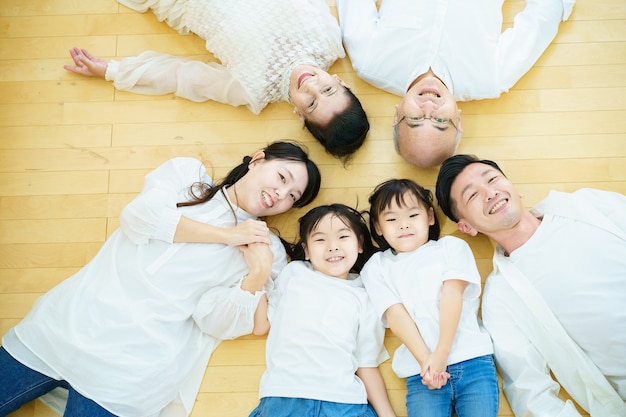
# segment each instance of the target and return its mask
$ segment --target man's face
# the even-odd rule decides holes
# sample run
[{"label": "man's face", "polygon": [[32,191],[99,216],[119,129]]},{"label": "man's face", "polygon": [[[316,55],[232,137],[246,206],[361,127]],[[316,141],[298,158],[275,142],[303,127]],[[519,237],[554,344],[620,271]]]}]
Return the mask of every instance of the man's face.
[{"label": "man's face", "polygon": [[400,155],[411,164],[423,167],[429,167],[438,165],[446,158],[453,154],[458,144],[457,135],[461,130],[460,111],[453,96],[441,80],[434,76],[428,74],[417,79],[397,106],[394,122],[398,129],[397,144]]},{"label": "man's face", "polygon": [[450,191],[450,195],[453,202],[453,209],[459,218],[458,228],[463,232],[474,236],[478,233],[482,233],[490,237],[500,231],[510,230],[519,223],[523,209],[520,195],[508,179],[499,171],[493,167],[480,163],[471,163],[455,179]]}]

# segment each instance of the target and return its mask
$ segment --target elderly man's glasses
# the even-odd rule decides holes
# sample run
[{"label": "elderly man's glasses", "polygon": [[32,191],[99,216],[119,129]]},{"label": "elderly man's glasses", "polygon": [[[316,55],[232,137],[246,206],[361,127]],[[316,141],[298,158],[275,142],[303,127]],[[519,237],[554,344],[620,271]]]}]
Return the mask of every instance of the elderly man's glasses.
[{"label": "elderly man's glasses", "polygon": [[407,125],[410,127],[416,127],[425,120],[429,120],[436,126],[443,129],[447,128],[450,125],[457,130],[459,130],[451,118],[440,118],[432,116],[429,117],[421,116],[410,117],[406,115],[403,115],[394,126],[397,127],[401,122],[406,120]]}]

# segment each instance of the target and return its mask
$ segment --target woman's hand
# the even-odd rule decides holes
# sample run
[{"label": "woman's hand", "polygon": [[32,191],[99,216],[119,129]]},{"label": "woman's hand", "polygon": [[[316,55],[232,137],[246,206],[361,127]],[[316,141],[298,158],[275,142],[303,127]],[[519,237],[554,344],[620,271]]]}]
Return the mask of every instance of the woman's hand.
[{"label": "woman's hand", "polygon": [[69,52],[76,66],[66,65],[65,64],[64,69],[77,74],[85,76],[105,78],[105,75],[108,64],[107,60],[93,56],[90,52],[83,48],[73,47]]},{"label": "woman's hand", "polygon": [[263,221],[249,219],[241,223],[240,223],[233,227],[228,229],[225,238],[228,241],[224,242],[230,246],[236,246],[247,245],[253,243],[262,243],[267,245],[271,245],[270,232],[268,225]]},{"label": "woman's hand", "polygon": [[254,294],[256,291],[260,291],[270,277],[272,270],[274,255],[270,249],[269,245],[262,243],[250,243],[250,244],[238,246],[243,255],[246,263],[249,268],[249,272],[242,282],[241,288]]}]

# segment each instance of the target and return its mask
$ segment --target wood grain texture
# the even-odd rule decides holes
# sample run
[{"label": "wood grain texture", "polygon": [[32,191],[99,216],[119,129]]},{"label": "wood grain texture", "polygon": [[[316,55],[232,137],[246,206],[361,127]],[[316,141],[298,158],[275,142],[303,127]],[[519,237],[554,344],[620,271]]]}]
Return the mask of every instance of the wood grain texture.
[{"label": "wood grain texture", "polygon": [[[409,177],[433,189],[437,171],[411,168],[393,151],[390,128],[397,97],[378,90],[356,77],[348,58],[337,61],[331,69],[350,84],[371,118],[371,132],[364,146],[346,168],[327,155],[297,121],[286,103],[271,104],[257,117],[245,109],[214,103],[194,103],[171,96],[144,96],[115,91],[109,82],[79,77],[64,70],[61,65],[71,63],[67,49],[80,45],[105,58],[121,58],[151,49],[207,61],[216,61],[197,36],[180,36],[150,13],[138,14],[111,0],[71,1],[3,0],[0,4],[0,330],[3,334],[27,313],[35,299],[86,264],[118,226],[120,209],[140,190],[145,174],[172,156],[193,156],[204,160],[215,178],[222,176],[244,156],[276,139],[295,139],[305,144],[321,169],[324,183],[316,204],[340,202],[364,209],[373,186],[391,177]],[[626,3],[622,0],[578,0],[570,20],[562,24],[557,38],[531,70],[511,90],[498,99],[461,103],[464,121],[464,137],[459,151],[498,161],[522,193],[529,208],[552,190],[572,191],[585,186],[626,193]],[[258,382],[264,369],[265,338],[249,336],[223,343],[211,358],[192,416],[246,416],[257,403]],[[493,243],[483,237],[468,239],[440,215],[444,232],[469,241],[483,278],[490,272]],[[404,381],[395,377],[387,361],[381,367],[397,415],[406,417]],[[297,219],[306,209],[298,209],[271,220],[287,240],[295,237]],[[14,413],[10,417],[48,417],[56,415],[37,400]],[[514,15],[524,7],[524,0],[504,1],[504,28],[511,27]],[[513,416],[506,399],[501,395],[500,416]],[[389,332],[385,343],[391,352],[400,344]]]}]

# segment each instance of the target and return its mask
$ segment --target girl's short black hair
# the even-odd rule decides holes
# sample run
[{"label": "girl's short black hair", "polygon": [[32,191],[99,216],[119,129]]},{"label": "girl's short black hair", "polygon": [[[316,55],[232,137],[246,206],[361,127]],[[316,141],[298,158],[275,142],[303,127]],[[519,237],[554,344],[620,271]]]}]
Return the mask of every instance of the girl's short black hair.
[{"label": "girl's short black hair", "polygon": [[432,192],[413,181],[409,179],[391,179],[378,185],[369,197],[370,209],[369,213],[370,219],[370,228],[373,238],[382,251],[390,248],[389,244],[383,236],[378,234],[375,227],[379,220],[380,213],[387,208],[394,202],[401,207],[405,205],[406,192],[412,195],[428,209],[433,209],[434,224],[429,227],[429,240],[438,240],[440,235],[440,225],[434,209],[433,197]]}]

